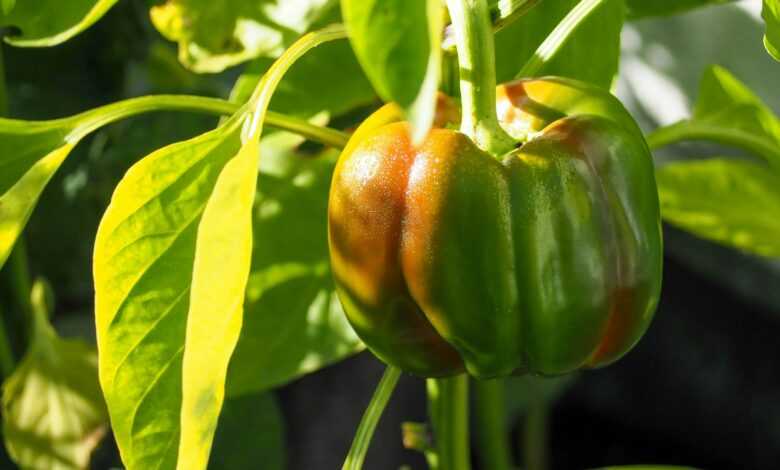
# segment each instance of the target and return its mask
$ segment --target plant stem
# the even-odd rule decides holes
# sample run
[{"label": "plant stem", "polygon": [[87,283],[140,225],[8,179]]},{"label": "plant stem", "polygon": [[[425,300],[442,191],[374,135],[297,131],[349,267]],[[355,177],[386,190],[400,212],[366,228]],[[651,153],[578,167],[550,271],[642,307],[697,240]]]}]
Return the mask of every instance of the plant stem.
[{"label": "plant stem", "polygon": [[388,366],[384,373],[362,418],[354,438],[352,445],[342,468],[344,470],[361,470],[372,437],[378,422],[397,383],[401,373],[400,369],[392,366]]},{"label": "plant stem", "polygon": [[463,374],[455,377],[443,379],[431,379],[427,381],[429,409],[433,426],[435,443],[438,457],[438,468],[433,470],[470,470],[470,459],[468,417],[468,389],[469,381],[467,375]]},{"label": "plant stem", "polygon": [[[241,109],[240,105],[219,99],[187,95],[153,95],[128,99],[94,109],[68,119],[74,119],[82,122],[72,133],[70,137],[76,140],[104,125],[126,118],[148,112],[168,110],[200,112],[217,115],[227,115],[235,113]],[[346,133],[330,128],[318,126],[301,119],[274,112],[268,111],[266,118],[268,125],[298,134],[320,143],[338,148],[343,148],[349,137]]]},{"label": "plant stem", "polygon": [[487,6],[487,0],[446,0],[454,29],[460,69],[460,84],[462,108],[462,118],[461,131],[472,139],[478,147],[495,156],[500,156],[514,147],[515,143],[499,125],[496,113],[496,87],[494,39]]},{"label": "plant stem", "polygon": [[492,380],[479,380],[474,382],[477,431],[477,438],[480,451],[479,454],[484,468],[494,470],[512,470],[512,459],[506,431],[505,383],[503,379],[494,379]]},{"label": "plant stem", "polygon": [[262,127],[267,115],[267,110],[276,87],[292,64],[307,52],[323,43],[347,37],[346,29],[341,25],[331,25],[303,36],[290,46],[273,64],[265,74],[256,87],[247,104],[248,108],[252,114],[244,139],[258,138],[262,131]]},{"label": "plant stem", "polygon": [[581,0],[564,18],[553,30],[536,50],[531,58],[522,68],[515,78],[523,78],[535,76],[543,66],[552,59],[571,36],[574,31],[584,20],[588,18],[597,7],[602,4],[605,0]]},{"label": "plant stem", "polygon": [[545,470],[547,467],[547,428],[548,410],[546,402],[540,398],[534,401],[529,407],[525,420],[525,424],[522,436],[522,444],[524,468],[530,470]]},{"label": "plant stem", "polygon": [[705,140],[744,149],[762,157],[776,169],[780,172],[780,149],[774,143],[750,133],[742,130],[728,127],[708,125],[690,121],[684,121],[657,129],[646,136],[647,145],[653,150],[675,143],[688,140]]}]

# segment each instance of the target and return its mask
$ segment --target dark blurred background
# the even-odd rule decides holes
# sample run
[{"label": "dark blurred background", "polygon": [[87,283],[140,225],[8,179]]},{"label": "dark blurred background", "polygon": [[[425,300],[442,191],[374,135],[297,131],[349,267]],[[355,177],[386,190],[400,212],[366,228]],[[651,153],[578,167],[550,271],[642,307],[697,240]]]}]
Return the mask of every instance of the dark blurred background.
[{"label": "dark blurred background", "polygon": [[[573,469],[636,463],[684,464],[706,469],[776,469],[780,456],[780,262],[759,259],[708,243],[666,226],[663,296],[654,322],[639,346],[620,362],[604,369],[581,374],[559,390],[559,397],[549,404],[549,457],[551,469]],[[34,119],[61,117],[127,97],[150,93],[190,93],[226,97],[240,69],[208,76],[192,75],[177,64],[174,46],[164,41],[148,22],[145,1],[123,1],[91,29],[63,45],[45,49],[16,49],[3,45],[12,117]],[[81,142],[45,192],[25,234],[33,272],[47,275],[57,291],[55,325],[64,335],[94,337],[92,306],[91,254],[96,228],[116,183],[127,168],[141,156],[168,143],[190,137],[213,127],[214,118],[191,115],[158,113],[112,125]],[[672,18],[648,20],[627,24],[623,37],[624,55],[616,91],[647,130],[688,116],[703,68],[714,62],[727,67],[776,110],[780,111],[779,69],[762,48],[758,0],[708,8]],[[339,469],[362,412],[384,367],[370,355],[364,353],[278,389],[285,425],[289,469]],[[425,420],[424,382],[406,375],[401,382],[380,425],[369,454],[367,468],[395,469],[405,464],[424,469],[424,459],[400,445],[400,422]],[[660,159],[720,155],[733,151],[704,145],[683,145],[656,155]],[[95,469],[119,467],[115,449],[108,442],[95,454]],[[511,418],[513,445],[522,440],[524,411],[520,406]]]}]

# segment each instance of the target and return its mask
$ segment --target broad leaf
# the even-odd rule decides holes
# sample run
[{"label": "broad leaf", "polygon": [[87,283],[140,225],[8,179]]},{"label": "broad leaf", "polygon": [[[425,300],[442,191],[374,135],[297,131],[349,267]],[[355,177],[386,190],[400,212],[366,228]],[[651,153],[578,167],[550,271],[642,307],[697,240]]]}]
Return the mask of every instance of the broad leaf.
[{"label": "broad leaf", "polygon": [[[176,466],[180,436],[183,359],[185,355],[185,339],[199,224],[223,167],[238,154],[241,147],[237,115],[217,129],[190,140],[173,144],[154,152],[134,165],[118,185],[98,230],[94,256],[95,302],[101,382],[111,417],[112,426],[125,466],[130,470],[149,468],[171,469]],[[213,315],[225,316],[228,312],[223,310]],[[221,291],[221,283],[213,288]]]},{"label": "broad leaf", "polygon": [[652,16],[666,16],[681,13],[696,8],[711,5],[724,4],[734,0],[637,0],[626,0],[629,19],[635,19]]},{"label": "broad leaf", "polygon": [[341,0],[344,22],[349,34],[349,38],[356,55],[376,91],[385,101],[398,103],[405,111],[412,126],[415,140],[421,140],[429,129],[433,121],[441,62],[441,36],[443,25],[442,1],[436,0]]},{"label": "broad leaf", "polygon": [[[622,0],[605,0],[576,30],[554,58],[541,69],[539,75],[557,75],[587,81],[608,89],[617,73],[620,53],[620,35],[625,14]],[[555,27],[580,0],[556,0],[541,2],[516,21],[500,31],[496,35],[497,82],[501,83],[512,79],[532,56],[538,47]]]},{"label": "broad leaf", "polygon": [[14,8],[16,0],[0,0],[0,14],[5,15],[7,15]]},{"label": "broad leaf", "polygon": [[88,468],[90,455],[108,429],[108,419],[98,381],[97,358],[94,348],[78,340],[68,340],[60,338],[49,323],[42,293],[43,285],[38,282],[34,288],[33,302],[34,314],[32,338],[29,348],[16,370],[3,385],[3,435],[7,449],[14,460],[22,469],[49,470],[75,470]]},{"label": "broad leaf", "polygon": [[664,165],[657,170],[657,179],[663,219],[701,237],[759,255],[775,257],[780,256],[780,177],[770,171],[766,166],[746,161],[727,159],[709,159],[697,161],[677,162]]},{"label": "broad leaf", "polygon": [[228,469],[242,469],[261,468],[265,470],[283,470],[285,466],[284,424],[281,412],[272,394],[268,393],[256,393],[250,395],[226,399],[220,418],[208,467],[215,470]]},{"label": "broad leaf", "polygon": [[73,135],[79,121],[73,118],[53,121],[35,122],[5,119],[0,119],[0,184],[0,268],[5,263],[15,243],[25,226],[44,188],[61,164],[78,141]]},{"label": "broad leaf", "polygon": [[24,228],[44,188],[70,152],[82,138],[99,128],[117,120],[141,113],[175,107],[170,103],[178,101],[159,97],[142,97],[111,104],[90,110],[67,118],[45,121],[29,121],[0,118],[0,197],[0,268],[4,264],[17,239]]},{"label": "broad leaf", "polygon": [[252,249],[252,209],[256,188],[259,142],[251,137],[241,148],[237,155],[226,164],[207,203],[198,229],[183,361],[183,393],[181,415],[181,435],[177,468],[184,470],[206,468],[212,443],[225,393],[225,382],[229,361],[238,340],[242,323],[244,296],[250,269]]},{"label": "broad leaf", "polygon": [[766,32],[764,38],[764,43],[767,50],[775,60],[780,61],[780,0],[763,0],[762,16],[766,24]]},{"label": "broad leaf", "polygon": [[227,387],[228,396],[239,395],[280,385],[359,351],[364,347],[348,323],[336,296],[329,265],[327,238],[327,198],[336,155],[334,150],[315,158],[295,154],[294,146],[302,141],[299,137],[279,133],[263,139],[257,200],[254,215],[254,244],[252,260],[252,271],[248,285],[242,334],[230,365]]},{"label": "broad leaf", "polygon": [[9,10],[4,17],[0,17],[0,26],[12,26],[18,29],[19,34],[5,37],[5,41],[15,46],[34,47],[54,46],[66,41],[89,27],[97,21],[115,4],[117,0],[69,0],[64,2],[60,0],[18,0],[9,2],[5,0],[3,7]]},{"label": "broad leaf", "polygon": [[700,85],[699,95],[694,108],[692,118],[658,130],[648,136],[648,143],[654,147],[679,140],[679,136],[694,139],[712,140],[742,147],[766,159],[771,166],[780,172],[780,121],[768,107],[749,89],[725,69],[719,66],[713,66],[705,72]]},{"label": "broad leaf", "polygon": [[[376,96],[355,57],[347,41],[337,41],[324,44],[309,52],[295,63],[279,84],[270,105],[270,109],[280,112],[307,118],[324,111],[331,117],[340,115],[360,106],[369,104],[375,100]],[[262,75],[266,71],[273,61],[267,58],[259,58],[250,63],[236,82],[230,96],[231,102],[242,103],[247,101]],[[323,92],[323,84],[327,84],[327,92]]]},{"label": "broad leaf", "polygon": [[315,23],[336,10],[337,0],[256,0],[252,1],[240,0],[213,1],[209,0],[171,0],[151,8],[150,14],[153,24],[167,39],[177,42],[179,47],[179,60],[187,67],[198,72],[219,72],[230,66],[259,57],[276,57],[299,36],[306,31]]}]

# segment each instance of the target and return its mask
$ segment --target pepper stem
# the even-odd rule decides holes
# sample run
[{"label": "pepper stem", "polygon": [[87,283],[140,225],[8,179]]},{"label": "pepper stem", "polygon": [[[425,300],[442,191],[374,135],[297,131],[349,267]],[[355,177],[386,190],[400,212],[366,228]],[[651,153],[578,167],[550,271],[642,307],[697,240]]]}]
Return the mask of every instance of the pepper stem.
[{"label": "pepper stem", "polygon": [[401,371],[397,368],[392,366],[388,366],[376,389],[369,405],[365,411],[353,440],[351,448],[343,465],[342,470],[361,470],[372,437],[378,422],[399,379]]},{"label": "pepper stem", "polygon": [[494,38],[486,0],[446,0],[454,30],[459,62],[460,84],[462,107],[462,118],[461,131],[472,139],[478,147],[495,156],[500,156],[515,147],[515,142],[499,125],[496,112],[496,90]]},{"label": "pepper stem", "polygon": [[477,424],[477,441],[482,464],[484,468],[495,470],[509,470],[513,469],[511,452],[507,435],[507,413],[505,399],[505,381],[504,378],[474,381],[475,399],[475,420]]},{"label": "pepper stem", "polygon": [[463,374],[455,377],[443,379],[428,379],[427,384],[429,412],[433,427],[439,466],[430,470],[470,470],[469,427],[468,404],[469,381],[467,375]]},{"label": "pepper stem", "polygon": [[531,404],[528,410],[522,435],[522,451],[524,467],[530,469],[543,470],[547,470],[547,434],[548,404],[542,399],[537,397]]}]

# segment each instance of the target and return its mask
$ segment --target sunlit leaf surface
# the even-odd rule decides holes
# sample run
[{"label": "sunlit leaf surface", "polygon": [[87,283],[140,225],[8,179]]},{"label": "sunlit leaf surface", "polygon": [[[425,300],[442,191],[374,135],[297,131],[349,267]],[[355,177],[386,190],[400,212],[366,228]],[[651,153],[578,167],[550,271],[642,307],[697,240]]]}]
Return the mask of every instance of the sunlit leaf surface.
[{"label": "sunlit leaf surface", "polygon": [[125,465],[129,470],[149,468],[169,469],[176,467],[180,435],[182,392],[182,368],[198,227],[217,180],[226,163],[237,155],[241,146],[237,122],[234,118],[217,129],[190,140],[170,145],[147,156],[132,167],[117,187],[99,228],[95,245],[94,268],[97,331],[101,382],[109,408],[113,430]]},{"label": "sunlit leaf surface", "polygon": [[67,138],[77,125],[77,120],[71,119],[41,122],[33,122],[5,119],[0,118],[0,267],[5,263],[15,243],[25,226],[44,188],[76,143],[76,138]]},{"label": "sunlit leaf surface", "polygon": [[773,257],[780,257],[780,178],[765,165],[739,160],[718,158],[696,161],[676,162],[663,165],[657,172],[662,215],[665,220],[704,238],[716,241],[755,254]]},{"label": "sunlit leaf surface", "polygon": [[348,323],[336,296],[329,266],[327,239],[327,200],[329,186],[337,152],[331,151],[316,157],[296,154],[295,147],[302,139],[288,134],[277,134],[263,139],[257,200],[254,211],[254,243],[251,274],[248,285],[242,334],[230,365],[227,395],[238,395],[279,385],[360,351],[363,346]]},{"label": "sunlit leaf surface", "polygon": [[89,27],[97,21],[118,1],[116,0],[21,0],[11,1],[5,0],[2,5],[7,12],[5,17],[0,17],[0,26],[11,26],[15,28],[18,34],[6,36],[5,41],[15,46],[32,47],[54,46],[66,41]]},{"label": "sunlit leaf surface", "polygon": [[33,303],[34,313],[32,339],[28,350],[14,372],[3,385],[3,435],[7,449],[16,463],[24,470],[75,470],[88,468],[90,455],[108,429],[108,419],[98,381],[97,358],[94,348],[80,341],[60,338],[49,323],[42,291],[44,286],[39,283],[34,288]]},{"label": "sunlit leaf surface", "polygon": [[[557,75],[586,81],[609,89],[618,71],[620,48],[620,36],[625,14],[625,9],[622,0],[606,0],[576,30],[554,58],[541,69],[538,75]],[[519,19],[496,34],[496,51],[497,77],[499,83],[511,80],[532,56],[538,47],[554,28],[580,0],[543,0]]]},{"label": "sunlit leaf surface", "polygon": [[230,66],[259,57],[277,57],[288,46],[315,23],[324,19],[337,11],[337,0],[259,0],[255,1],[235,0],[216,1],[208,0],[169,0],[151,8],[150,14],[153,25],[168,39],[178,43],[180,61],[189,68],[198,72],[218,72]]},{"label": "sunlit leaf surface", "polygon": [[766,31],[764,39],[764,43],[767,50],[775,60],[780,61],[780,0],[763,0],[762,16],[766,24]]}]

